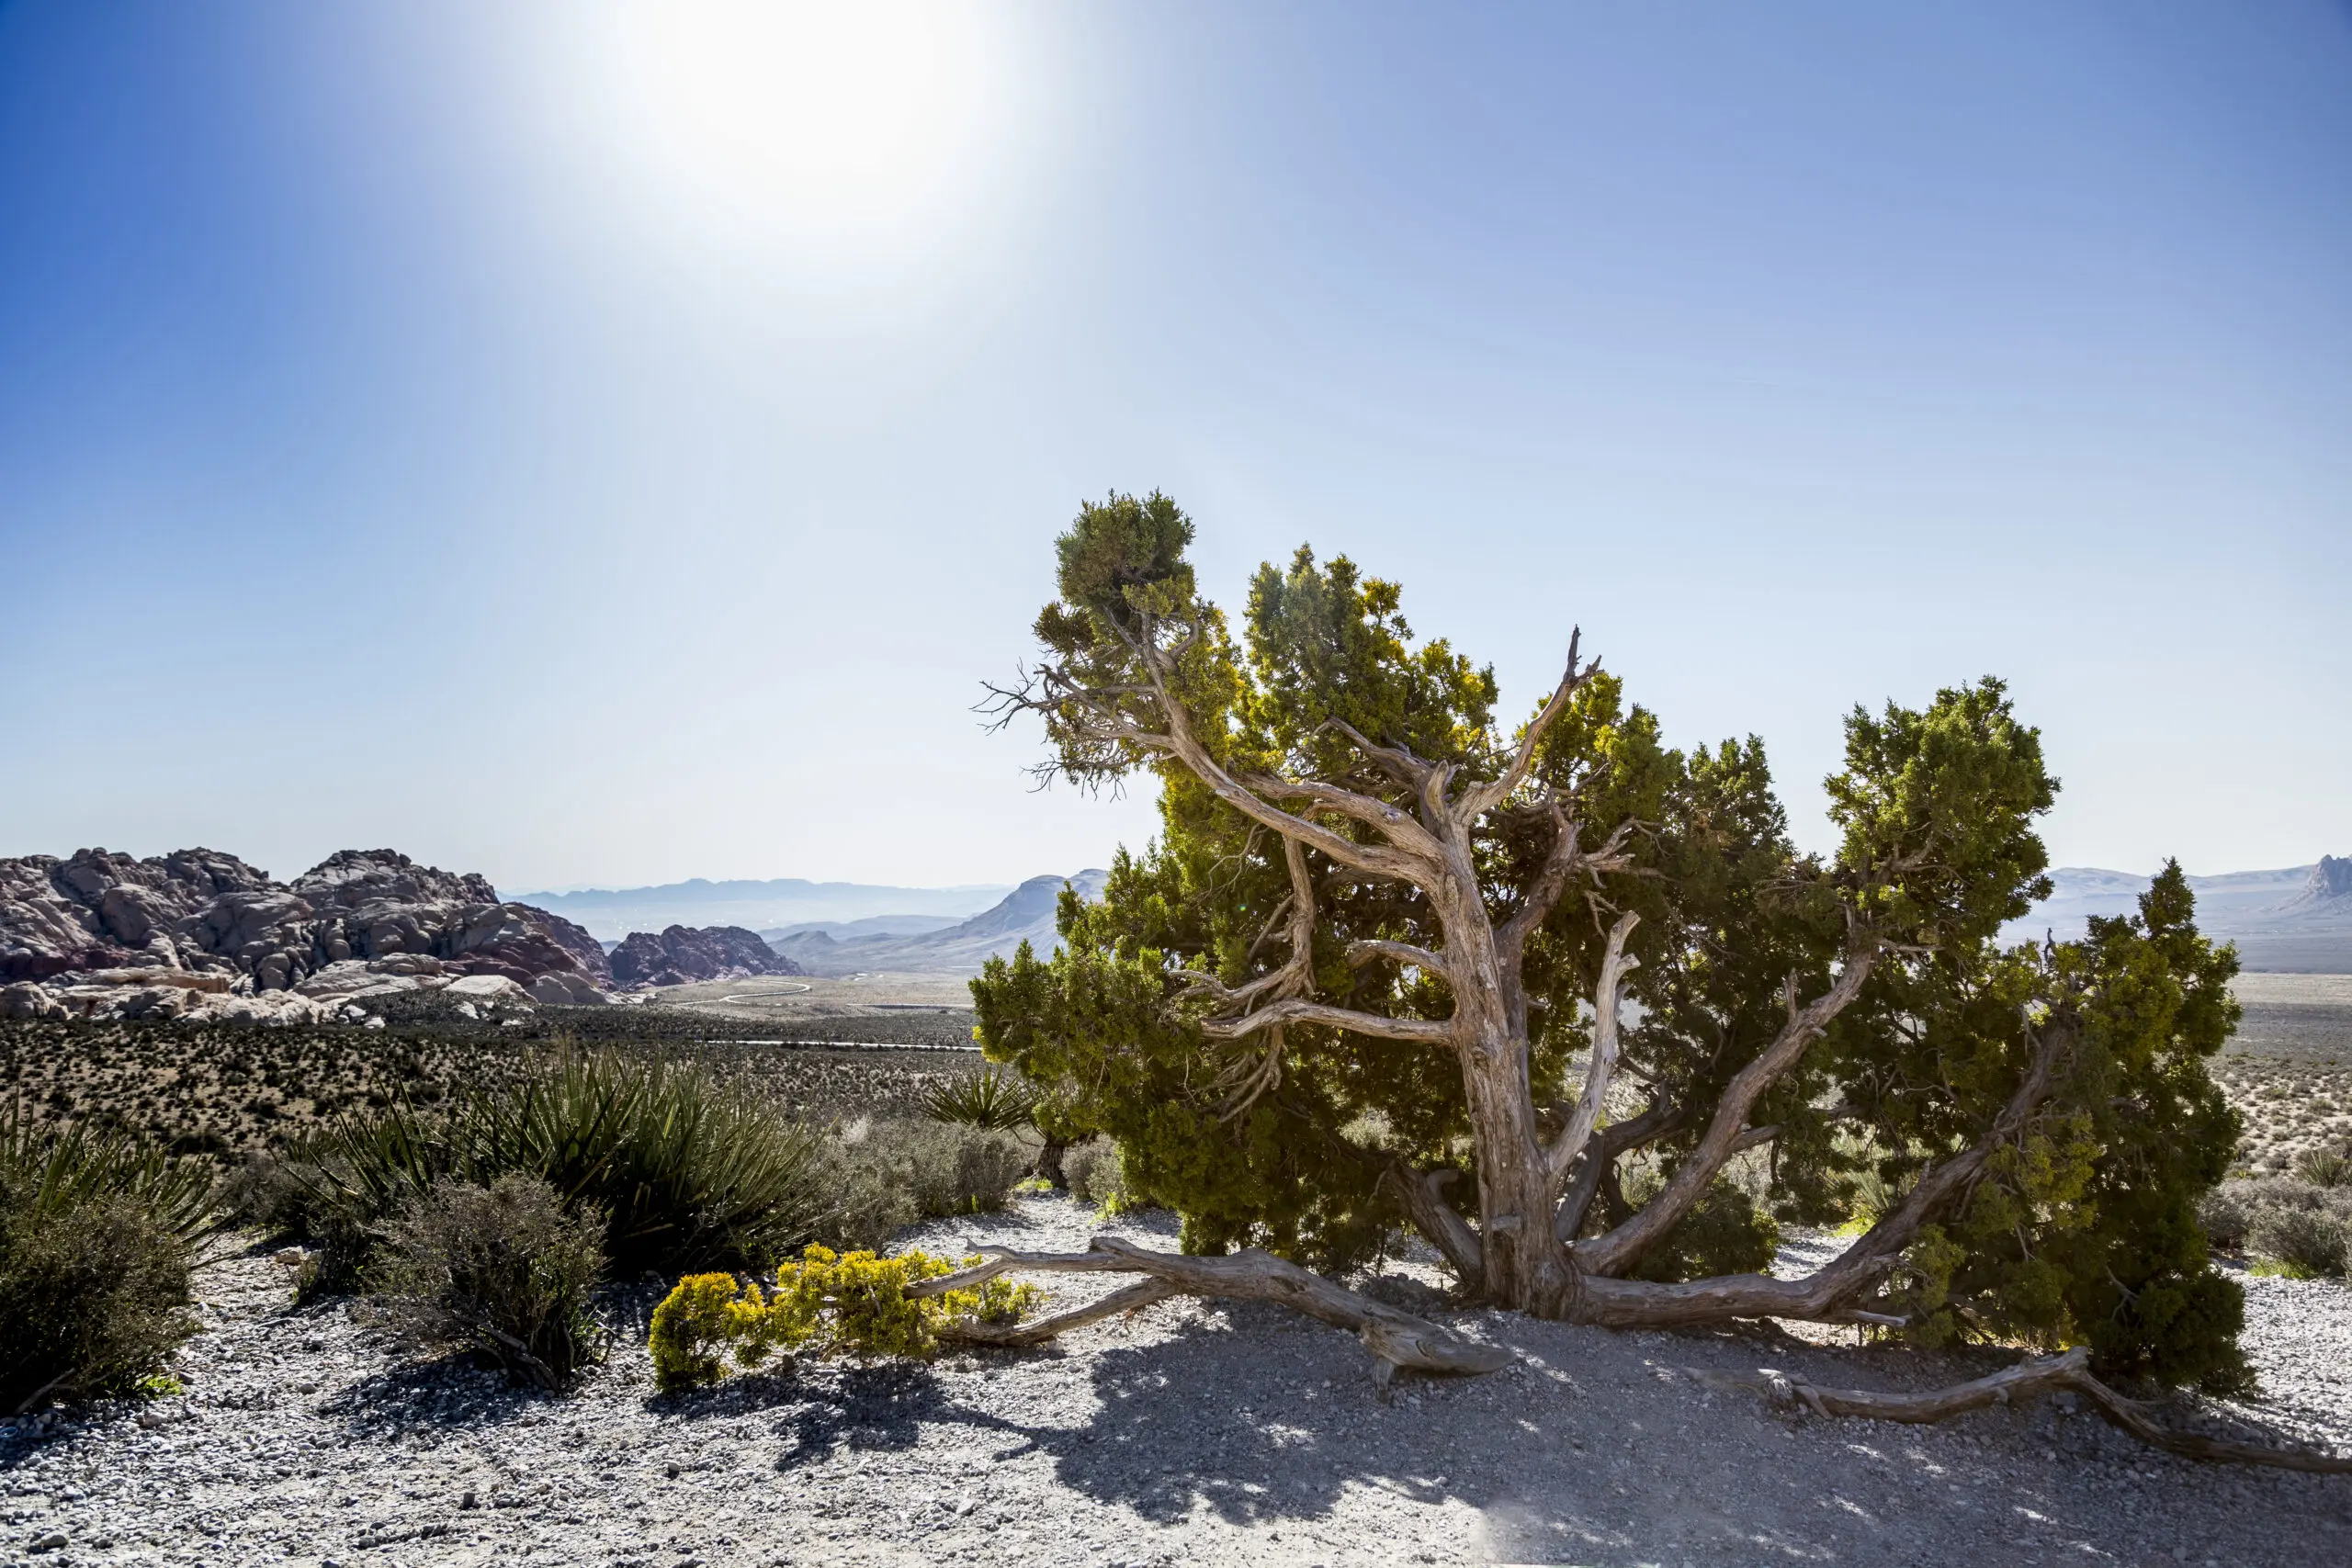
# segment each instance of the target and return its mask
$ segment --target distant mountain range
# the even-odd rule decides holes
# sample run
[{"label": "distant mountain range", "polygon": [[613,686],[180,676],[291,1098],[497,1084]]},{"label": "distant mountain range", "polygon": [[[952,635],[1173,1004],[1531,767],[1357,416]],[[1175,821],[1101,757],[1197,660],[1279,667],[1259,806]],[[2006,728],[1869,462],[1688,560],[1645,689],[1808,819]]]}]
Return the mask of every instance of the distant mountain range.
[{"label": "distant mountain range", "polygon": [[[2210,936],[2234,942],[2248,970],[2352,974],[2352,858],[2324,857],[2314,865],[2190,877],[2199,929]],[[2115,916],[2136,912],[2138,897],[2150,886],[2150,876],[2095,868],[2067,867],[2051,872],[2054,893],[2028,916],[2007,928],[2003,935],[2012,941],[2037,938],[2048,931],[2063,940],[2083,935],[2090,916]]]},{"label": "distant mountain range", "polygon": [[683,883],[620,890],[592,889],[564,893],[532,893],[512,896],[510,900],[564,916],[604,942],[617,942],[634,931],[659,932],[673,925],[697,928],[734,926],[755,930],[859,924],[876,919],[936,918],[942,927],[972,918],[1012,890],[1002,884],[923,888],[793,879],[711,881],[696,878]]},{"label": "distant mountain range", "polygon": [[832,976],[884,971],[976,974],[990,956],[1010,956],[1024,940],[1043,956],[1057,946],[1057,918],[1059,894],[1066,883],[1089,900],[1101,897],[1108,873],[1091,868],[1068,877],[1051,874],[1026,880],[993,907],[967,919],[929,930],[910,930],[891,917],[843,926],[808,925],[761,931],[773,949],[809,975]]}]

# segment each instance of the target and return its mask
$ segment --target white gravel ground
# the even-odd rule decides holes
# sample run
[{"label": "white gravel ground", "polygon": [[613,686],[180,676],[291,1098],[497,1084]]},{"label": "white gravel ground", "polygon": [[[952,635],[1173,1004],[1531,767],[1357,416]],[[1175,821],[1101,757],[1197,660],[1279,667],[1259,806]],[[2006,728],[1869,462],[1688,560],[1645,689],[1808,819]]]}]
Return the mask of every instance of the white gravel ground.
[{"label": "white gravel ground", "polygon": [[[1403,1383],[1393,1404],[1376,1402],[1364,1354],[1349,1337],[1274,1310],[1171,1302],[1045,1350],[950,1357],[928,1367],[813,1365],[674,1400],[654,1394],[638,1316],[609,1365],[564,1400],[519,1391],[467,1366],[404,1364],[338,1304],[290,1309],[282,1269],[256,1255],[209,1273],[205,1332],[186,1352],[187,1398],[0,1427],[0,1562],[218,1564],[718,1563],[1351,1563],[1532,1562],[1600,1564],[2352,1564],[2352,1478],[2195,1465],[2132,1445],[2092,1417],[2053,1407],[1985,1411],[1932,1429],[1781,1417],[1747,1399],[1711,1396],[1671,1368],[1777,1366],[1853,1386],[1919,1386],[1971,1373],[1973,1365],[1804,1343],[1781,1335],[1629,1336],[1481,1314],[1452,1320],[1521,1352],[1518,1368],[1481,1379]],[[2252,1279],[2247,1341],[2276,1401],[2243,1410],[2267,1430],[2352,1448],[2352,1294],[2340,1286]],[[939,1252],[967,1238],[1072,1248],[1095,1226],[1065,1201],[1038,1198],[1009,1214],[935,1225],[915,1241]],[[1173,1239],[1149,1221],[1116,1227],[1163,1246]],[[1057,1284],[1074,1299],[1102,1282]]]}]

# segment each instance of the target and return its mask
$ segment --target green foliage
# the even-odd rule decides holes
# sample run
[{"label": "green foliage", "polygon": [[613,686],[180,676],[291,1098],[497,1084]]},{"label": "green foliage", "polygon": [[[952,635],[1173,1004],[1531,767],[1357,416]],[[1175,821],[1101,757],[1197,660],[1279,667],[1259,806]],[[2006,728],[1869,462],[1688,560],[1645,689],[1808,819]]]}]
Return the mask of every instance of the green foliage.
[{"label": "green foliage", "polygon": [[1073,1146],[1065,1156],[1064,1165],[1069,1193],[1072,1199],[1110,1215],[1145,1206],[1131,1190],[1124,1178],[1119,1146],[1110,1139],[1097,1137]]},{"label": "green foliage", "polygon": [[138,1391],[198,1326],[188,1310],[192,1250],[215,1225],[209,1171],[115,1135],[36,1127],[18,1106],[0,1124],[0,1413],[17,1413],[40,1404]]},{"label": "green foliage", "polygon": [[[2093,920],[2086,941],[2001,955],[1973,969],[1927,974],[1905,1000],[1934,1021],[1928,1039],[1946,1082],[1982,1083],[1987,1099],[2014,1078],[2018,1011],[2041,996],[2064,996],[2078,1027],[2056,1092],[2016,1143],[1996,1150],[1986,1175],[1946,1227],[1967,1258],[1950,1272],[1949,1299],[1927,1327],[1930,1337],[1960,1332],[2053,1343],[2088,1343],[2102,1369],[2226,1390],[2245,1386],[2248,1375],[2234,1341],[2244,1317],[2240,1288],[2212,1268],[2198,1204],[2224,1177],[2240,1128],[2206,1066],[2234,1027],[2239,1010],[2227,990],[2237,959],[2197,934],[2186,879],[2175,863],[2159,874],[2135,917]],[[1915,1138],[1935,1127],[1936,1115],[1925,1096],[1895,1123]]]},{"label": "green foliage", "polygon": [[923,1093],[925,1113],[937,1122],[967,1125],[998,1133],[1030,1125],[1038,1108],[1040,1096],[1013,1071],[991,1065],[978,1073],[946,1076],[933,1085]]},{"label": "green foliage", "polygon": [[2344,1148],[2326,1148],[2301,1151],[2295,1158],[2292,1168],[2296,1177],[2306,1183],[2322,1188],[2335,1188],[2352,1185],[2352,1159]]},{"label": "green foliage", "polygon": [[2199,1206],[2199,1218],[2214,1245],[2248,1253],[2262,1263],[2301,1277],[2345,1274],[2352,1258],[2352,1186],[2323,1184],[2301,1179],[2281,1177],[2225,1181],[2206,1195]]},{"label": "green foliage", "polygon": [[550,1387],[562,1387],[588,1361],[600,1358],[605,1339],[590,1311],[590,1295],[604,1270],[604,1216],[591,1206],[569,1212],[554,1188],[538,1177],[509,1172],[484,1188],[446,1179],[407,1201],[383,1228],[369,1282],[395,1332],[414,1346],[474,1351],[514,1374]]},{"label": "green foliage", "polygon": [[1720,1177],[1658,1243],[1643,1254],[1631,1277],[1659,1282],[1672,1282],[1720,1275],[1767,1271],[1778,1252],[1780,1226],[1742,1185]]},{"label": "green foliage", "polygon": [[854,1122],[824,1153],[825,1179],[833,1205],[818,1234],[854,1247],[880,1247],[899,1230],[924,1219],[1001,1210],[1030,1166],[1029,1152],[1009,1135],[962,1124],[906,1121]]},{"label": "green foliage", "polygon": [[446,1178],[484,1187],[511,1173],[546,1181],[571,1209],[605,1215],[603,1246],[614,1267],[627,1273],[698,1266],[762,1267],[820,1232],[832,1208],[820,1134],[781,1117],[752,1091],[724,1083],[702,1064],[639,1060],[607,1050],[560,1058],[516,1084],[464,1094],[446,1110],[425,1112],[405,1105],[338,1120],[295,1148],[288,1170],[301,1195],[288,1205],[290,1223],[325,1247],[320,1288],[350,1289],[364,1268],[382,1222]]},{"label": "green foliage", "polygon": [[1000,1325],[1018,1322],[1044,1300],[1038,1288],[996,1278],[973,1290],[956,1290],[928,1297],[909,1296],[908,1286],[980,1263],[977,1255],[958,1265],[915,1251],[888,1258],[863,1249],[844,1255],[811,1246],[799,1262],[780,1269],[772,1290],[722,1273],[684,1278],[652,1314],[650,1348],[660,1386],[673,1392],[715,1382],[724,1373],[724,1352],[743,1367],[758,1366],[774,1352],[809,1348],[865,1358],[922,1358],[937,1350],[941,1327],[961,1318]]},{"label": "green foliage", "polygon": [[[2104,1370],[2224,1387],[2239,1378],[2237,1290],[2211,1268],[2195,1207],[2223,1171],[2238,1130],[2207,1068],[2234,1024],[2233,954],[2198,935],[2185,878],[2168,869],[2131,919],[2096,922],[2084,942],[2003,950],[1997,931],[2049,891],[2037,821],[2056,798],[2039,737],[1991,678],[1847,718],[1844,767],[1826,783],[1839,847],[1826,858],[1798,852],[1758,739],[1677,750],[1614,674],[1587,680],[1535,751],[1532,782],[1573,801],[1584,844],[1623,829],[1628,869],[1575,885],[1528,939],[1521,976],[1531,1100],[1555,1117],[1573,1096],[1607,929],[1615,911],[1638,912],[1619,1083],[1667,1122],[1640,1157],[1664,1175],[1690,1156],[1725,1088],[1787,1025],[1790,999],[1822,995],[1861,939],[1885,944],[1859,998],[1752,1109],[1749,1124],[1777,1129],[1758,1192],[1715,1191],[1633,1268],[1651,1279],[1756,1266],[1779,1224],[1837,1224],[1863,1201],[1896,1199],[1928,1168],[1984,1144],[2045,1039],[2069,1041],[2048,1099],[1914,1255],[1903,1295],[1929,1319],[1922,1331],[2089,1343]],[[1088,505],[1059,543],[1058,596],[1036,623],[1049,673],[1028,688],[1061,773],[1092,785],[1150,770],[1159,782],[1160,837],[1114,858],[1101,902],[1062,901],[1059,952],[992,962],[972,987],[987,1054],[1066,1102],[1071,1126],[1114,1139],[1130,1190],[1178,1211],[1190,1251],[1259,1245],[1313,1267],[1341,1270],[1374,1258],[1406,1220],[1394,1173],[1455,1170],[1447,1200],[1475,1217],[1479,1162],[1460,1066],[1448,1052],[1298,1021],[1230,1045],[1204,1037],[1201,973],[1238,987],[1289,961],[1283,844],[1141,736],[1182,726],[1230,774],[1319,779],[1415,813],[1414,792],[1349,733],[1449,768],[1452,787],[1497,775],[1516,737],[1498,721],[1495,679],[1442,640],[1415,641],[1396,586],[1306,550],[1255,575],[1238,641],[1183,560],[1192,525],[1161,495]],[[1400,881],[1360,874],[1308,849],[1317,919],[1308,957],[1317,1000],[1392,1018],[1446,1020],[1456,1001],[1437,976],[1390,961],[1350,963],[1351,942],[1449,945],[1432,897]],[[1516,910],[1557,839],[1550,814],[1513,801],[1480,819],[1469,846],[1489,918]],[[1114,692],[1119,725],[1056,693]],[[1587,1232],[1625,1217],[1606,1189]],[[1370,840],[1371,828],[1326,813],[1322,827]],[[1245,1069],[1272,1082],[1253,1099],[1233,1094]]]}]

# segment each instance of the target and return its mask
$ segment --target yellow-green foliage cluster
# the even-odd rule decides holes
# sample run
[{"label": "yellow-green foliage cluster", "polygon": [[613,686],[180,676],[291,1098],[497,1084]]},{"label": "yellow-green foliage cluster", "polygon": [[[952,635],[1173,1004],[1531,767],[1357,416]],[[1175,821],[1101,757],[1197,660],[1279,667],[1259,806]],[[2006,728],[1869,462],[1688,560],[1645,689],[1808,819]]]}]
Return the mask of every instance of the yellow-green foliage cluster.
[{"label": "yellow-green foliage cluster", "polygon": [[666,1391],[715,1382],[724,1373],[723,1351],[745,1367],[757,1366],[776,1349],[794,1350],[808,1346],[865,1357],[923,1357],[936,1350],[940,1326],[963,1318],[998,1325],[1016,1322],[1043,1301],[1037,1286],[1001,1279],[929,1297],[909,1296],[909,1286],[981,1263],[976,1255],[958,1264],[915,1250],[888,1258],[865,1250],[842,1255],[812,1245],[800,1261],[780,1269],[772,1290],[728,1274],[698,1274],[683,1280],[652,1314],[650,1346],[659,1382]]}]

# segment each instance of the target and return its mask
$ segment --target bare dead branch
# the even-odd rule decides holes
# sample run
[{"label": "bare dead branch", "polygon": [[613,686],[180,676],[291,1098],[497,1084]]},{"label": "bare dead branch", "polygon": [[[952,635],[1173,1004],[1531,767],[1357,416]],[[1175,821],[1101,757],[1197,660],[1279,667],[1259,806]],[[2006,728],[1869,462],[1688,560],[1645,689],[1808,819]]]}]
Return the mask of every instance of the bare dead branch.
[{"label": "bare dead branch", "polygon": [[1453,808],[1458,820],[1467,824],[1510,797],[1525,780],[1544,736],[1569,705],[1577,689],[1599,669],[1598,660],[1579,670],[1577,659],[1580,628],[1573,628],[1566,671],[1549,698],[1525,728],[1511,761],[1496,779],[1465,788]]},{"label": "bare dead branch", "polygon": [[1444,1201],[1444,1189],[1462,1176],[1460,1171],[1449,1168],[1422,1172],[1401,1161],[1391,1167],[1385,1179],[1397,1190],[1417,1230],[1443,1254],[1460,1280],[1474,1283],[1484,1277],[1483,1243],[1476,1231]]},{"label": "bare dead branch", "polygon": [[[1246,788],[1223,768],[1191,732],[1187,717],[1180,708],[1169,708],[1170,752],[1225,802],[1252,820],[1309,848],[1318,850],[1340,865],[1365,874],[1418,884],[1437,873],[1437,864],[1427,853],[1402,848],[1394,842],[1363,845],[1343,834],[1284,810]],[[1397,817],[1425,837],[1425,831],[1398,812]]]},{"label": "bare dead branch", "polygon": [[1391,1017],[1295,998],[1279,1001],[1237,1019],[1208,1020],[1200,1024],[1204,1033],[1214,1039],[1236,1039],[1261,1029],[1289,1022],[1317,1024],[1372,1036],[1431,1044],[1452,1044],[1453,1026],[1448,1022]]},{"label": "bare dead branch", "polygon": [[1324,720],[1323,728],[1337,730],[1362,752],[1380,764],[1391,779],[1402,786],[1419,793],[1436,769],[1436,765],[1417,756],[1406,747],[1381,745],[1371,740],[1344,720],[1334,717]]},{"label": "bare dead branch", "polygon": [[1222,1257],[1189,1256],[1148,1249],[1115,1237],[1095,1236],[1085,1254],[1031,1254],[983,1247],[989,1260],[977,1267],[908,1286],[909,1295],[930,1296],[958,1289],[969,1289],[1012,1271],[1143,1273],[1185,1294],[1212,1298],[1259,1300],[1287,1307],[1356,1335],[1374,1358],[1376,1380],[1385,1387],[1399,1368],[1436,1373],[1475,1373],[1497,1371],[1517,1359],[1509,1349],[1464,1339],[1430,1322],[1355,1292],[1255,1247]]},{"label": "bare dead branch", "polygon": [[1555,1231],[1565,1241],[1573,1241],[1610,1168],[1624,1154],[1679,1129],[1691,1119],[1686,1107],[1659,1103],[1629,1119],[1600,1128],[1570,1171],[1566,1190],[1555,1212]]},{"label": "bare dead branch", "polygon": [[1434,835],[1416,818],[1388,802],[1318,780],[1297,780],[1254,773],[1240,781],[1247,787],[1268,800],[1304,799],[1323,809],[1329,810],[1370,826],[1404,850],[1425,855],[1438,854],[1442,850]]},{"label": "bare dead branch", "polygon": [[1749,1112],[1767,1089],[1793,1066],[1812,1041],[1859,996],[1878,958],[1878,949],[1866,941],[1849,949],[1841,974],[1826,991],[1801,1009],[1792,1006],[1789,1021],[1770,1045],[1730,1080],[1703,1136],[1656,1198],[1606,1235],[1576,1244],[1577,1264],[1589,1275],[1611,1276],[1622,1273],[1694,1205],[1735,1151]]},{"label": "bare dead branch", "polygon": [[[1317,919],[1314,887],[1302,844],[1285,837],[1282,841],[1292,891],[1285,902],[1289,914],[1290,955],[1280,968],[1236,992],[1226,993],[1235,1004],[1245,1004],[1261,993],[1270,993],[1278,999],[1311,997],[1315,988],[1312,945]],[[1221,1076],[1217,1086],[1229,1091],[1220,1115],[1227,1121],[1241,1115],[1262,1095],[1280,1086],[1283,1048],[1283,1031],[1279,1024],[1266,1031],[1265,1047],[1252,1058],[1236,1065]]]},{"label": "bare dead branch", "polygon": [[1122,1314],[1134,1312],[1184,1292],[1169,1281],[1153,1277],[1114,1292],[1089,1305],[1032,1322],[1005,1325],[990,1324],[967,1316],[942,1325],[937,1331],[942,1338],[1006,1348],[1029,1347],[1043,1343],[1060,1335]]},{"label": "bare dead branch", "polygon": [[1450,965],[1442,955],[1413,944],[1385,940],[1364,939],[1351,942],[1346,950],[1346,958],[1351,966],[1359,967],[1385,959],[1402,964],[1416,967],[1442,978],[1451,978]]},{"label": "bare dead branch", "polygon": [[1619,1054],[1620,1013],[1625,973],[1639,963],[1625,953],[1625,944],[1641,916],[1630,910],[1620,915],[1609,935],[1595,991],[1596,1020],[1585,1087],[1565,1129],[1544,1155],[1545,1166],[1555,1200],[1573,1163],[1582,1152],[1595,1127],[1609,1088]]},{"label": "bare dead branch", "polygon": [[1543,807],[1555,823],[1555,839],[1546,858],[1507,920],[1498,927],[1498,948],[1515,961],[1529,939],[1549,916],[1570,884],[1581,874],[1598,886],[1600,875],[1630,870],[1634,858],[1625,851],[1626,841],[1642,825],[1632,818],[1620,824],[1599,848],[1587,853],[1580,846],[1581,824],[1566,811],[1557,800],[1546,799]]},{"label": "bare dead branch", "polygon": [[1664,1285],[1592,1276],[1585,1279],[1585,1310],[1591,1321],[1613,1326],[1667,1327],[1742,1317],[1777,1317],[1812,1321],[1837,1321],[1852,1299],[1891,1273],[1923,1226],[1977,1177],[1996,1148],[2017,1138],[2052,1089],[2057,1062],[2071,1043],[2073,1025],[2061,1021],[2035,1036],[2035,1055],[2011,1098],[1979,1143],[1928,1170],[1897,1206],[1835,1258],[1809,1276],[1792,1281],[1750,1273]]},{"label": "bare dead branch", "polygon": [[1779,1406],[1801,1406],[1823,1416],[1847,1416],[1915,1424],[1931,1423],[1990,1404],[2007,1404],[2066,1390],[2085,1394],[2106,1419],[2149,1445],[2192,1459],[2253,1464],[2324,1473],[2352,1473],[2352,1458],[2219,1439],[2170,1427],[2154,1420],[2145,1405],[2119,1394],[2090,1373],[2088,1349],[2078,1347],[2053,1357],[2032,1358],[1983,1378],[1923,1393],[1906,1394],[1820,1387],[1801,1376],[1764,1368],[1750,1376],[1706,1369],[1679,1369],[1694,1382],[1717,1391],[1752,1393]]}]

